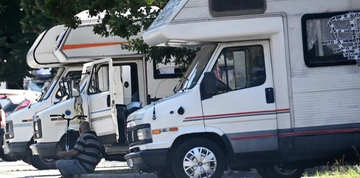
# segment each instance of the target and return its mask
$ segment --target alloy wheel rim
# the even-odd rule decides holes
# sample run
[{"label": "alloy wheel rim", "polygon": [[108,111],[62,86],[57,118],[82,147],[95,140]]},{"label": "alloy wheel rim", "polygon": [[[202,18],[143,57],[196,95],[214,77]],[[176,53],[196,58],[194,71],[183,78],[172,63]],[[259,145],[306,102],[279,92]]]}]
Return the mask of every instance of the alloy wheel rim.
[{"label": "alloy wheel rim", "polygon": [[206,178],[210,177],[215,173],[217,166],[217,161],[216,157],[212,151],[204,147],[196,147],[187,152],[183,160],[183,167],[184,171],[188,177],[197,178]]}]

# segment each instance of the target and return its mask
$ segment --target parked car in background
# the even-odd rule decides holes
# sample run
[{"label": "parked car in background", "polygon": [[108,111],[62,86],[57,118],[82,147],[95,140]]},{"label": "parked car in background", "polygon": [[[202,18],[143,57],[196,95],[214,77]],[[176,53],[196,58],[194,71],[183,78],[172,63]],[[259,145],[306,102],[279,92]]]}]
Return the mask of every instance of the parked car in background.
[{"label": "parked car in background", "polygon": [[9,96],[20,95],[25,95],[26,97],[27,98],[34,99],[38,98],[41,94],[41,92],[27,90],[13,89],[0,89],[0,99],[1,99],[5,98]]},{"label": "parked car in background", "polygon": [[20,95],[16,95],[6,96],[6,97],[1,99],[0,102],[1,105],[5,113],[5,116],[9,115],[11,113],[26,107],[30,105],[32,103],[36,103],[37,99],[36,97],[26,95],[22,94],[18,94]]},{"label": "parked car in background", "polygon": [[[2,119],[6,119],[8,115],[21,109],[29,106],[33,103],[36,103],[41,94],[40,92],[29,91],[25,90],[16,90],[0,89],[0,103],[5,114],[5,118],[0,118],[0,122]],[[0,145],[1,143],[0,152],[0,158],[5,161],[15,161],[18,159],[8,155],[4,154],[3,148],[2,147],[4,140],[0,138]],[[3,133],[1,133],[0,137],[3,138]]]}]

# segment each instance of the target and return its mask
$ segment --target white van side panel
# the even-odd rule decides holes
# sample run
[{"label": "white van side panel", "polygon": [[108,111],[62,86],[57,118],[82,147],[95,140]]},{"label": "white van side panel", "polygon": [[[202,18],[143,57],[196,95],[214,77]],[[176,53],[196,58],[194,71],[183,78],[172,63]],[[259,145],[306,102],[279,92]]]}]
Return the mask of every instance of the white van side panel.
[{"label": "white van side panel", "polygon": [[[360,110],[358,108],[358,102],[360,99],[360,68],[355,65],[338,66],[328,67],[316,67],[310,68],[305,65],[304,60],[302,43],[301,18],[304,14],[300,14],[296,15],[288,16],[288,27],[290,36],[288,37],[289,41],[290,61],[291,81],[292,89],[293,109],[295,120],[295,127],[319,126],[352,123],[359,123]],[[356,5],[359,9],[360,5]]]},{"label": "white van side panel", "polygon": [[[315,4],[313,0],[303,0],[299,1],[287,0],[267,0],[266,5],[266,9],[265,13],[284,12],[287,14],[295,14],[312,13],[330,11],[347,11],[350,9],[356,10],[359,6],[359,2],[356,0],[348,0],[344,1],[334,0],[317,0]],[[189,0],[180,12],[176,16],[172,21],[173,22],[187,21],[191,20],[200,19],[216,19],[211,16],[209,9],[208,1],[200,0]],[[317,5],[321,3],[321,6]]]},{"label": "white van side panel", "polygon": [[[298,128],[312,126],[319,126],[360,122],[357,117],[360,113],[357,103],[360,99],[359,90],[360,92],[360,70],[356,65],[350,66],[318,67],[310,68],[305,65],[302,46],[301,18],[305,14],[311,13],[340,11],[359,10],[360,4],[355,0],[337,1],[339,0],[319,0],[315,2],[322,6],[314,5],[314,1],[310,0],[297,1],[283,0],[268,0],[266,6],[266,13],[278,13],[284,14],[285,31],[282,37],[271,36],[270,45],[274,71],[274,83],[275,87],[277,108],[283,108],[288,103],[291,110],[292,119],[288,120],[288,116],[278,115],[278,129],[291,128]],[[189,0],[169,24],[179,24],[198,23],[205,19],[212,20],[233,18],[232,17],[220,18],[213,18],[209,11],[208,1],[196,0]],[[286,45],[282,45],[281,40],[284,40]],[[288,81],[289,86],[282,83]],[[237,19],[246,18],[246,16],[242,16]],[[288,56],[281,56],[287,52]]]}]

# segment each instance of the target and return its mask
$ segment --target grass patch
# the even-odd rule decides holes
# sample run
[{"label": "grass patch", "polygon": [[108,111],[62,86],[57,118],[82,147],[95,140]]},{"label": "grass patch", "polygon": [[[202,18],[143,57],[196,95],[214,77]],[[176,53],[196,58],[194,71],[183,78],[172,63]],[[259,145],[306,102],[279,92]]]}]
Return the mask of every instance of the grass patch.
[{"label": "grass patch", "polygon": [[0,171],[0,175],[10,175],[8,172]]}]

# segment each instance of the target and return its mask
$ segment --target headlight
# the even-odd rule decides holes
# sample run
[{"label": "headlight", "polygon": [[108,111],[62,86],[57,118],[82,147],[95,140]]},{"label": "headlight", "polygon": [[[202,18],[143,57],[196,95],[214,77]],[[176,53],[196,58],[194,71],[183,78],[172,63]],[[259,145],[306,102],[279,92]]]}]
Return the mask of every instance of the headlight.
[{"label": "headlight", "polygon": [[127,128],[130,128],[136,126],[136,122],[135,121],[131,121],[127,123]]},{"label": "headlight", "polygon": [[38,126],[37,122],[34,122],[34,130],[35,132],[39,130],[39,126]]},{"label": "headlight", "polygon": [[134,123],[135,125],[135,122],[128,122],[127,127],[128,125],[127,132],[127,140],[129,145],[131,146],[141,144],[151,143],[152,141],[152,137],[151,128],[150,124],[142,124],[133,126]]},{"label": "headlight", "polygon": [[10,139],[14,138],[13,123],[13,122],[11,119],[10,121],[6,121],[5,132],[5,137],[6,139]]},{"label": "headlight", "polygon": [[150,139],[152,138],[151,133],[151,132],[150,128],[144,128],[137,130],[137,136],[138,140],[145,140]]},{"label": "headlight", "polygon": [[42,138],[42,133],[41,120],[39,119],[35,120],[37,121],[33,121],[33,128],[34,138],[37,139]]}]

